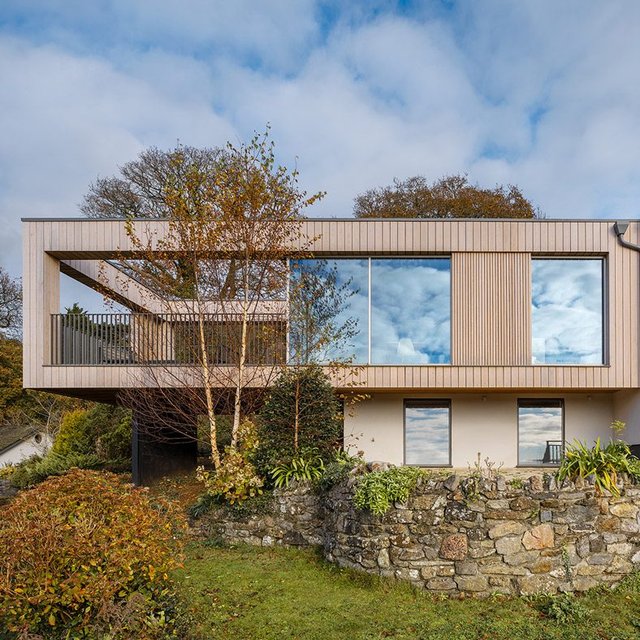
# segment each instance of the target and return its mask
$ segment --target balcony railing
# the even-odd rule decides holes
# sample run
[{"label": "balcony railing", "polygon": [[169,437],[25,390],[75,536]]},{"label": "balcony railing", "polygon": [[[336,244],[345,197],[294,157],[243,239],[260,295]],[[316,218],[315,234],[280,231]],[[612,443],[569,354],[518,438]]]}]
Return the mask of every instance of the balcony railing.
[{"label": "balcony railing", "polygon": [[561,462],[564,452],[563,442],[561,441],[547,440],[545,450],[543,457],[542,463],[545,464],[557,465]]},{"label": "balcony railing", "polygon": [[[232,365],[238,362],[241,351],[242,323],[234,318],[225,318],[212,314],[205,314],[200,317],[194,314],[162,314],[141,313],[115,314],[52,314],[51,319],[52,343],[51,363],[55,365],[196,365],[203,362],[205,354],[210,365]],[[281,363],[286,359],[286,339],[287,323],[282,314],[256,314],[251,316],[246,335],[246,364],[251,365],[263,365]]]}]

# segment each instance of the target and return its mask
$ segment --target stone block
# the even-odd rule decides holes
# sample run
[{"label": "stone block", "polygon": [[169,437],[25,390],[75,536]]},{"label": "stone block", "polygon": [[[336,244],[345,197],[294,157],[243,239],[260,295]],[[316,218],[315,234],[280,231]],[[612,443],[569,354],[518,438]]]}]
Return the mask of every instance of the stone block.
[{"label": "stone block", "polygon": [[505,499],[494,499],[487,501],[487,508],[495,510],[509,510],[510,506],[509,500]]},{"label": "stone block", "polygon": [[488,509],[484,515],[485,519],[492,520],[513,520],[518,521],[527,520],[530,516],[529,512],[523,511],[517,511],[497,509]]},{"label": "stone block", "polygon": [[468,561],[455,561],[455,571],[457,575],[464,576],[472,576],[477,575],[478,571],[478,564],[475,562],[466,560]]},{"label": "stone block", "polygon": [[524,576],[518,578],[518,582],[519,590],[522,595],[530,595],[540,593],[557,593],[559,586],[559,580],[548,575],[541,574],[539,575]]},{"label": "stone block", "polygon": [[467,556],[468,546],[468,540],[466,534],[455,534],[447,536],[443,540],[440,549],[440,557],[451,560],[463,560]]},{"label": "stone block", "polygon": [[488,586],[488,581],[486,577],[481,575],[471,575],[467,576],[457,576],[455,580],[458,588],[458,590],[465,592],[482,592],[487,590]]},{"label": "stone block", "polygon": [[443,483],[443,487],[452,492],[456,490],[460,484],[461,478],[456,474],[455,474],[448,477]]},{"label": "stone block", "polygon": [[636,518],[638,514],[638,507],[633,504],[629,503],[618,503],[610,506],[610,513],[615,516],[622,518]]},{"label": "stone block", "polygon": [[607,552],[622,555],[628,555],[634,552],[636,546],[630,543],[618,542],[620,543],[614,543],[607,545],[606,550]]},{"label": "stone block", "polygon": [[507,521],[497,524],[488,530],[488,534],[491,539],[500,538],[509,535],[518,535],[524,533],[526,526],[520,522]]},{"label": "stone block", "polygon": [[604,573],[606,567],[599,565],[592,565],[585,563],[580,563],[575,569],[575,573],[579,576],[595,576]]},{"label": "stone block", "polygon": [[614,532],[620,529],[620,521],[617,517],[600,515],[595,519],[595,530],[599,532]]},{"label": "stone block", "polygon": [[586,558],[587,562],[592,565],[606,565],[610,564],[613,559],[613,555],[609,553],[597,553],[591,555]]},{"label": "stone block", "polygon": [[392,563],[400,562],[404,562],[422,559],[426,556],[421,545],[413,545],[406,547],[401,547],[391,546],[389,550],[389,556]]},{"label": "stone block", "polygon": [[552,570],[553,566],[553,561],[549,558],[539,558],[529,565],[530,571],[534,574],[539,574],[548,573]]},{"label": "stone block", "polygon": [[447,577],[436,577],[428,580],[426,584],[427,589],[431,590],[440,591],[447,591],[451,590],[456,589],[457,586],[455,581],[451,578]]},{"label": "stone block", "polygon": [[378,566],[383,569],[388,569],[391,565],[390,561],[389,552],[387,548],[383,548],[378,552],[377,562]]},{"label": "stone block", "polygon": [[525,532],[522,538],[522,543],[526,550],[531,550],[535,549],[537,550],[554,547],[554,532],[553,527],[548,524],[541,524]]},{"label": "stone block", "polygon": [[539,502],[525,496],[521,496],[516,498],[509,503],[509,508],[516,511],[527,511],[531,512],[539,509]]},{"label": "stone block", "polygon": [[541,510],[540,515],[540,520],[542,523],[551,522],[553,517],[553,512],[550,510]]},{"label": "stone block", "polygon": [[500,538],[495,541],[495,547],[498,554],[503,555],[508,555],[515,554],[524,549],[519,535],[513,535],[511,536],[507,536]]}]

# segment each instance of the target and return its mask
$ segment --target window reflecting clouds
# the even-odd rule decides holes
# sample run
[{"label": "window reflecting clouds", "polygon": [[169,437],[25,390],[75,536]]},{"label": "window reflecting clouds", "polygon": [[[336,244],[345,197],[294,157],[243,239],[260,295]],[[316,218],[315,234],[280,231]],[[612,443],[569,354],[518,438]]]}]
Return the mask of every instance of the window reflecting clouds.
[{"label": "window reflecting clouds", "polygon": [[406,401],[405,406],[405,464],[412,465],[435,466],[450,465],[450,406],[448,401]]},{"label": "window reflecting clouds", "polygon": [[450,362],[450,259],[371,259],[371,364],[441,364]]},{"label": "window reflecting clouds", "polygon": [[563,404],[561,400],[520,400],[518,404],[518,427],[519,465],[525,465],[559,464],[563,449]]},{"label": "window reflecting clouds", "polygon": [[351,360],[354,364],[368,363],[368,259],[318,259],[300,260],[293,264],[290,318],[290,361],[301,363]]},{"label": "window reflecting clouds", "polygon": [[534,364],[602,364],[604,360],[603,351],[603,261],[599,259],[533,259],[532,264],[532,351]]}]

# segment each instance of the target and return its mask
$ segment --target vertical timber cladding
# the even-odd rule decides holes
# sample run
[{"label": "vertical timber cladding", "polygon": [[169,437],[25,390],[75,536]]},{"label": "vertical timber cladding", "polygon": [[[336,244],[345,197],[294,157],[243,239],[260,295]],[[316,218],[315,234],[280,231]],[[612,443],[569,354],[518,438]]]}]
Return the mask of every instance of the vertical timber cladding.
[{"label": "vertical timber cladding", "polygon": [[452,254],[452,365],[481,365],[514,366],[531,364],[531,255],[527,253],[464,252]]}]

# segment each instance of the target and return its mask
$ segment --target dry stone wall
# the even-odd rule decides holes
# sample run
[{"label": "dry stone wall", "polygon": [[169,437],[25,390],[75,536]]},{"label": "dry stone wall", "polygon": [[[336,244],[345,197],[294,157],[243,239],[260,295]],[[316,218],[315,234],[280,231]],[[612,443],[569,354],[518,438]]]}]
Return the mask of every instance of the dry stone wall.
[{"label": "dry stone wall", "polygon": [[591,487],[566,486],[558,489],[551,477],[534,476],[515,489],[500,478],[494,480],[464,479],[453,476],[444,481],[424,480],[406,504],[397,504],[381,518],[354,508],[352,498],[354,479],[322,496],[305,487],[276,493],[269,513],[240,518],[213,514],[207,521],[206,533],[219,535],[229,542],[242,541],[257,545],[321,546],[327,559],[340,565],[408,581],[420,587],[437,593],[485,595],[492,593],[521,594],[585,590],[600,584],[613,585],[640,567],[640,487],[626,486],[619,497],[599,497]]}]

